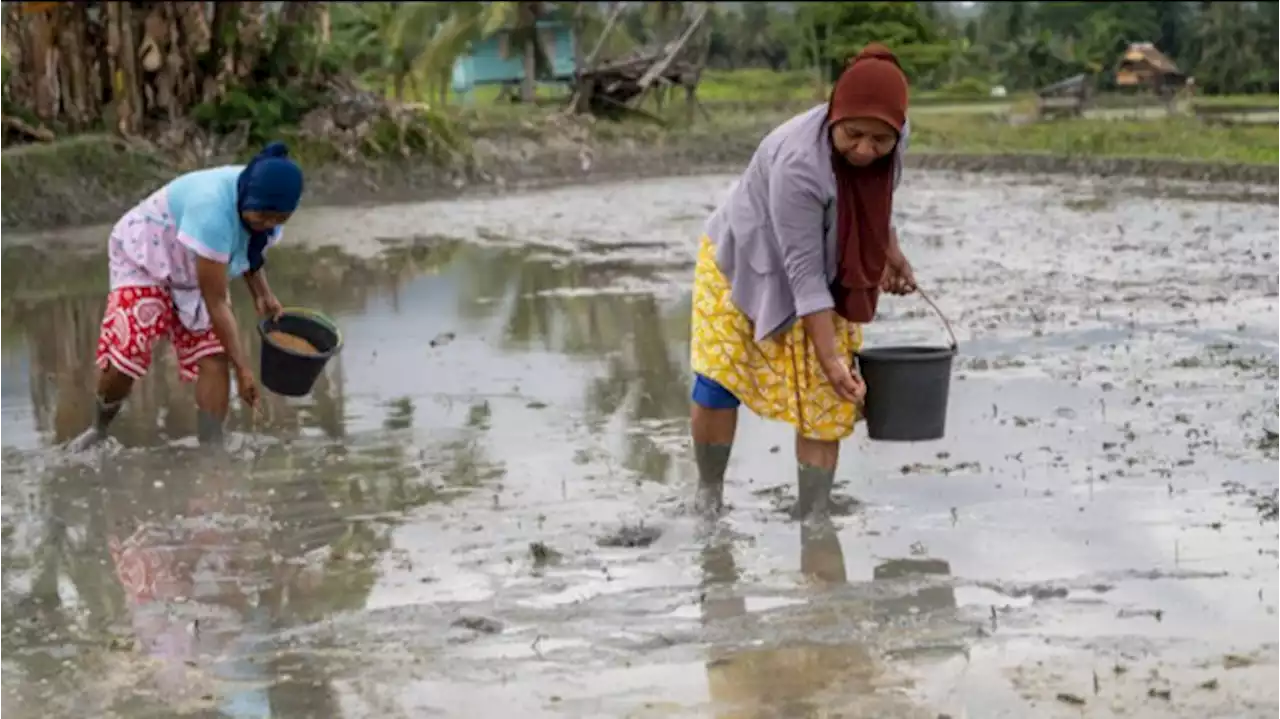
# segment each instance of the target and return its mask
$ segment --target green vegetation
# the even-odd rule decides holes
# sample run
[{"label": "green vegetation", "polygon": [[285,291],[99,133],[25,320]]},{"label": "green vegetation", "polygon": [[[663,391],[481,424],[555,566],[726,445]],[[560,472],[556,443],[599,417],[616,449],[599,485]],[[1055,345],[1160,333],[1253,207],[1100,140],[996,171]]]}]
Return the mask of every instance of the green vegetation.
[{"label": "green vegetation", "polygon": [[801,103],[826,100],[825,93],[814,86],[812,71],[785,70],[777,71],[764,68],[720,69],[710,68],[704,74],[698,86],[698,96],[704,103],[776,103],[790,101]]},{"label": "green vegetation", "polygon": [[[198,4],[88,3],[23,12],[16,3],[5,4],[4,107],[6,118],[62,137],[84,132],[97,137],[68,155],[89,167],[108,167],[124,146],[106,136],[144,137],[181,167],[206,162],[209,156],[245,156],[270,139],[286,139],[308,165],[411,157],[440,165],[468,161],[474,140],[624,140],[671,145],[724,137],[756,139],[778,121],[827,97],[831,81],[852,53],[872,39],[892,46],[911,75],[915,148],[946,152],[1090,154],[1264,163],[1276,161],[1276,128],[1224,125],[1253,109],[1277,109],[1276,3],[1104,2],[951,3],[943,2],[715,3],[701,31],[706,62],[696,94],[704,113],[677,99],[648,97],[642,107],[663,122],[594,120],[562,116],[569,89],[536,81],[546,77],[547,53],[532,28],[546,19],[573,23],[582,53],[600,43],[606,59],[669,41],[702,8],[702,2],[629,3],[608,36],[603,35],[609,10],[599,4],[526,2]],[[1077,72],[1096,73],[1099,113],[1113,118],[1151,102],[1110,88],[1120,53],[1131,41],[1152,41],[1198,81],[1193,106],[1203,118],[1080,120],[1039,123],[1012,120],[1034,112],[1034,89]],[[498,98],[499,87],[483,87],[462,98],[449,88],[453,63],[473,42],[503,31],[527,70],[517,102]],[[122,187],[158,172],[154,156],[144,153],[124,164]],[[27,176],[43,156],[6,153],[5,177]],[[115,31],[137,56],[95,41]],[[45,136],[22,136],[7,122],[6,144]],[[51,67],[42,59],[52,55],[75,60]],[[73,190],[47,188],[57,198]]]},{"label": "green vegetation", "polygon": [[978,115],[942,115],[922,114],[914,119],[912,150],[983,154],[1035,153],[1052,155],[1174,159],[1188,161],[1224,162],[1275,165],[1280,161],[1280,144],[1275,126],[1208,126],[1191,118],[1180,118],[1142,121],[1132,120],[1075,119],[1015,126],[998,117]]},{"label": "green vegetation", "polygon": [[[95,206],[126,207],[137,201],[138,188],[157,187],[172,177],[173,171],[166,161],[154,153],[107,134],[92,134],[72,138],[52,145],[38,144],[6,149],[0,171],[5,192],[3,206],[3,223],[8,226],[21,223],[22,219],[39,218],[41,227],[97,221],[101,219],[84,211]],[[14,272],[23,266],[13,265]]]}]

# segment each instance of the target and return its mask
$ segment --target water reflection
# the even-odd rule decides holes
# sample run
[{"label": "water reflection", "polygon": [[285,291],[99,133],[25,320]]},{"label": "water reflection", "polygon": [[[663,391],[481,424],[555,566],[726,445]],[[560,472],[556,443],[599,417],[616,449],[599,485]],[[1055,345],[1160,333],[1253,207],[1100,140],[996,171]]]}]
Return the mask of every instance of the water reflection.
[{"label": "water reflection", "polygon": [[[177,381],[172,352],[163,348],[112,430],[119,449],[86,462],[68,462],[43,449],[76,435],[90,419],[95,345],[107,286],[102,255],[48,255],[25,247],[4,250],[5,432],[4,590],[7,705],[42,708],[43,715],[172,716],[175,712],[243,717],[282,715],[340,716],[335,692],[316,654],[286,654],[278,648],[281,632],[363,609],[390,556],[389,530],[411,510],[502,480],[512,456],[493,435],[496,407],[491,396],[463,396],[461,417],[444,431],[426,418],[435,394],[453,390],[428,373],[403,375],[396,395],[380,397],[366,368],[354,373],[343,355],[330,364],[310,397],[298,401],[269,396],[265,419],[233,415],[231,430],[253,430],[237,459],[204,457],[181,441],[195,436],[194,392]],[[661,446],[662,429],[685,415],[683,308],[666,306],[650,293],[575,296],[621,281],[621,268],[586,271],[551,252],[484,249],[435,238],[397,242],[376,258],[284,247],[273,258],[271,282],[286,303],[319,308],[355,328],[384,311],[395,317],[447,314],[461,340],[484,336],[485,352],[517,356],[543,351],[583,359],[589,371],[533,380],[578,383],[579,406],[568,407],[594,436],[621,428],[625,466],[641,477],[666,480],[678,448]],[[255,363],[258,345],[247,300],[238,290],[236,310]],[[425,353],[427,342],[407,331],[379,350]],[[423,290],[449,301],[420,305]],[[9,272],[24,263],[38,268],[29,275]],[[458,353],[451,360],[464,365],[475,356]],[[13,411],[29,401],[30,413]]]},{"label": "water reflection", "polygon": [[[52,716],[94,700],[98,711],[144,716],[206,708],[234,718],[280,715],[282,703],[304,701],[313,716],[338,716],[337,708],[316,705],[332,693],[306,660],[276,656],[273,639],[280,630],[363,608],[378,576],[377,562],[389,547],[388,533],[406,509],[433,501],[448,501],[456,489],[448,473],[449,457],[416,473],[404,470],[405,459],[393,445],[298,453],[274,447],[247,463],[180,448],[130,455],[96,472],[80,466],[6,473],[6,479],[38,483],[37,503],[25,517],[7,517],[4,574],[6,677],[6,688],[28,707],[51,701]],[[305,701],[287,688],[291,681],[308,685]],[[63,662],[74,656],[73,671]],[[34,551],[20,551],[28,540]],[[384,471],[390,462],[401,471]]]},{"label": "water reflection", "polygon": [[[731,541],[720,539],[707,543],[702,552],[702,622],[709,630],[729,624],[737,629],[722,634],[755,639],[750,648],[713,644],[706,666],[711,700],[720,719],[752,719],[768,717],[819,717],[836,707],[851,712],[848,716],[914,716],[912,707],[901,698],[882,692],[890,683],[876,647],[859,636],[858,625],[872,620],[885,625],[906,618],[911,621],[957,608],[954,595],[950,587],[914,588],[907,585],[887,599],[875,592],[870,600],[830,601],[834,594],[849,590],[846,565],[838,530],[829,523],[807,524],[800,527],[800,569],[811,590],[808,604],[775,624],[748,614],[744,595],[735,586],[738,574]],[[874,568],[875,583],[911,580],[925,574],[950,574],[946,561],[910,558],[889,560]]]},{"label": "water reflection", "polygon": [[[595,264],[590,266],[557,253],[533,249],[486,249],[443,238],[427,237],[393,242],[377,257],[356,257],[335,249],[282,248],[272,257],[271,282],[287,304],[319,308],[352,328],[379,314],[442,315],[464,335],[496,320],[501,329],[495,350],[504,355],[546,350],[599,363],[601,371],[582,378],[586,390],[585,423],[597,434],[611,419],[622,419],[627,428],[625,466],[644,476],[662,480],[672,468],[671,459],[646,430],[685,416],[685,310],[663,305],[653,293],[609,293],[626,282],[652,276],[664,268]],[[27,386],[35,435],[26,445],[60,443],[78,433],[92,418],[93,353],[105,300],[105,262],[100,253],[51,256],[27,246],[4,250],[5,267],[29,264],[43,269],[29,276],[15,273],[3,285],[6,378],[16,373]],[[241,412],[231,418],[230,427],[293,441],[312,434],[341,440],[352,418],[348,361],[342,354],[329,364],[309,398],[291,401],[268,393],[264,417]],[[113,428],[113,437],[126,447],[156,446],[195,435],[194,393],[177,380],[172,352],[161,348],[148,376],[140,382]],[[391,431],[413,428],[416,402],[440,388],[425,377],[407,379],[400,396],[379,401],[382,426]],[[259,347],[251,308],[243,292],[235,292],[236,310],[252,360],[256,365]],[[7,444],[24,435],[25,427],[13,427],[14,407],[6,406]],[[406,298],[444,296],[453,296],[426,306]],[[407,335],[394,340],[402,344],[415,341]],[[390,300],[383,309],[378,298]]]},{"label": "water reflection", "polygon": [[875,601],[877,617],[887,618],[907,616],[956,608],[957,604],[954,588],[948,584],[912,586],[910,582],[940,577],[949,577],[951,573],[950,564],[944,560],[922,557],[890,559],[873,568],[873,579],[879,583],[894,583],[905,584],[908,588],[901,592]]},{"label": "water reflection", "polygon": [[[506,314],[501,337],[503,347],[526,349],[536,347],[571,356],[602,357],[606,372],[588,383],[586,424],[593,433],[600,433],[610,420],[621,413],[627,426],[635,429],[627,434],[623,465],[641,476],[664,480],[673,467],[671,454],[655,444],[652,429],[687,414],[687,310],[682,306],[664,307],[656,296],[646,292],[624,293],[612,292],[629,281],[652,278],[666,268],[635,263],[619,264],[571,261],[563,254],[543,249],[504,253],[497,257],[474,254],[464,257],[465,299],[459,313],[463,319],[482,320],[496,303]],[[590,290],[589,294],[576,294],[567,290]]]},{"label": "water reflection", "polygon": [[270,702],[263,689],[270,684],[262,670],[244,657],[270,628],[273,602],[298,576],[297,566],[273,564],[270,547],[270,507],[264,504],[246,505],[247,490],[232,467],[205,463],[189,476],[147,487],[147,477],[131,484],[128,494],[118,490],[107,494],[107,543],[140,656],[153,660],[155,686],[166,701],[178,706],[210,695],[205,675],[247,683],[247,688],[232,691],[221,701],[223,712],[232,716],[269,716]]},{"label": "water reflection", "polygon": [[[44,271],[7,278],[3,290],[6,361],[24,351],[28,359],[28,386],[36,434],[45,442],[56,445],[79,433],[90,420],[93,406],[94,352],[105,302],[105,260],[101,254],[82,255],[70,252],[54,260],[29,246],[4,250],[4,266],[60,267],[63,271],[53,275]],[[272,264],[272,283],[290,302],[334,311],[361,306],[374,292],[404,281],[404,275],[384,271],[330,251],[282,250],[278,261]],[[126,447],[152,446],[195,435],[194,391],[177,380],[175,358],[169,349],[158,350],[151,373],[136,385],[125,410],[113,426],[113,437]],[[343,436],[343,364],[340,356],[321,377],[307,403],[293,403],[268,394],[265,421],[242,413],[231,418],[232,429],[251,427],[282,438],[297,438],[306,427],[314,427],[333,439]],[[259,351],[252,309],[245,293],[232,292],[244,342],[256,366]]]}]

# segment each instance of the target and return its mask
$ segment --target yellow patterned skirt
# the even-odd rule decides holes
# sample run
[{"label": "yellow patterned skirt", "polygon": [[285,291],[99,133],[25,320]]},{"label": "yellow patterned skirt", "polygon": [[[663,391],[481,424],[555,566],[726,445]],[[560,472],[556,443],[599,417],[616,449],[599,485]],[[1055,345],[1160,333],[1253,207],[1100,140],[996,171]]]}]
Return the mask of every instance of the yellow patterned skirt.
[{"label": "yellow patterned skirt", "polygon": [[[693,371],[719,383],[759,416],[792,424],[803,437],[834,442],[851,435],[858,417],[856,406],[840,398],[821,369],[816,352],[801,323],[796,321],[789,330],[760,342],[755,341],[753,323],[731,302],[729,282],[716,265],[714,244],[705,235],[701,240],[695,274],[691,328],[691,362]],[[834,319],[837,350],[842,356],[852,357],[862,344],[861,327],[836,315]]]}]

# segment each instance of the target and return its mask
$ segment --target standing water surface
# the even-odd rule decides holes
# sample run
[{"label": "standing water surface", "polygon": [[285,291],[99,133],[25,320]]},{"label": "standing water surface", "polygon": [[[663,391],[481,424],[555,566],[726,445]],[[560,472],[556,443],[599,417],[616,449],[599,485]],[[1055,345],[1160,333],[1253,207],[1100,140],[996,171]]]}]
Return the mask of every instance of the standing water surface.
[{"label": "standing water surface", "polygon": [[[901,193],[900,230],[919,277],[952,318],[961,342],[946,440],[908,445],[847,441],[838,478],[843,512],[830,526],[802,527],[785,519],[795,474],[788,428],[744,416],[729,473],[727,518],[709,527],[684,513],[694,478],[687,438],[689,280],[700,224],[734,178],[683,178],[394,207],[310,210],[290,224],[290,243],[271,254],[271,282],[285,304],[320,308],[343,325],[346,345],[306,400],[270,399],[265,420],[235,413],[230,458],[207,458],[194,450],[194,401],[164,350],[117,422],[107,450],[70,458],[51,449],[89,421],[93,351],[105,295],[105,227],[5,240],[3,294],[4,707],[15,717],[107,716],[348,717],[602,717],[1273,716],[1277,709],[1276,415],[1277,411],[1276,208],[1128,184],[919,173]],[[887,298],[867,343],[941,342],[942,330],[917,298]],[[249,307],[240,316],[256,357]]]}]

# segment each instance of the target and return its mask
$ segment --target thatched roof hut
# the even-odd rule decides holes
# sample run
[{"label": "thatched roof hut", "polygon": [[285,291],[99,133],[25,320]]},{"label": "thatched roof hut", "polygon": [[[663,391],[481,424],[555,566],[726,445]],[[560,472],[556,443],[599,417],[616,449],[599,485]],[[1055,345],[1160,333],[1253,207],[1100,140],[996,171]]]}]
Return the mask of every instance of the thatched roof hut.
[{"label": "thatched roof hut", "polygon": [[1151,43],[1132,43],[1125,51],[1116,72],[1116,84],[1120,87],[1144,87],[1158,90],[1166,88],[1180,87],[1186,84],[1188,78],[1169,57],[1162,53]]}]

